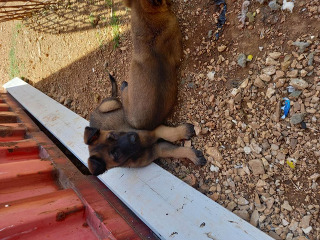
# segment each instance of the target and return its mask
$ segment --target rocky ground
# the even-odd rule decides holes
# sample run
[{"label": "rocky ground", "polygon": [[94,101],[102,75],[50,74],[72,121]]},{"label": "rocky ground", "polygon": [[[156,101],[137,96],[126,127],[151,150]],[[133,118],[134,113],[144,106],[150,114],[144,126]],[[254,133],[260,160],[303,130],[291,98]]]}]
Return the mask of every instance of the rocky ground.
[{"label": "rocky ground", "polygon": [[[308,0],[295,1],[293,11],[279,9],[284,1],[246,1],[244,5],[242,1],[227,0],[227,21],[223,32],[218,41],[214,39],[217,21],[220,10],[212,0],[175,0],[172,7],[178,18],[183,36],[184,56],[182,63],[178,100],[172,116],[168,120],[168,124],[173,125],[188,121],[195,125],[197,136],[180,144],[203,150],[209,163],[201,169],[183,160],[160,159],[157,163],[212,199],[276,239],[320,239],[319,209],[320,205],[320,101],[320,4],[318,0]],[[106,76],[106,68],[114,74],[119,82],[125,80],[129,66],[132,47],[130,37],[130,10],[125,9],[120,2],[114,2],[119,18],[120,43],[115,48],[109,19],[110,8],[101,8],[101,1],[92,1],[91,6],[83,5],[83,1],[69,1],[69,5],[58,6],[23,22],[22,29],[1,24],[1,31],[9,36],[0,47],[1,53],[6,50],[11,34],[18,33],[14,40],[20,44],[15,47],[21,74],[33,85],[87,119],[93,108],[110,93],[110,86]],[[289,114],[283,119],[284,111],[280,109],[290,100]],[[67,17],[71,11],[73,17]],[[53,29],[51,22],[55,22]]]}]

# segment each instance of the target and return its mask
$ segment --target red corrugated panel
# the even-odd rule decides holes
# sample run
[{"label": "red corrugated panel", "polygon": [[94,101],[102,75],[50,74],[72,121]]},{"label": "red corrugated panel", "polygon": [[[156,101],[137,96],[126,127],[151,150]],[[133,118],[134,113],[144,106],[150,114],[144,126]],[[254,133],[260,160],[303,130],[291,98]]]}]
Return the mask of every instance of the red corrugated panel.
[{"label": "red corrugated panel", "polygon": [[83,175],[32,121],[15,101],[7,94],[1,93],[0,98],[0,239],[117,239],[121,240],[138,239],[156,239],[153,233],[129,210],[121,202],[118,198],[95,177]]}]

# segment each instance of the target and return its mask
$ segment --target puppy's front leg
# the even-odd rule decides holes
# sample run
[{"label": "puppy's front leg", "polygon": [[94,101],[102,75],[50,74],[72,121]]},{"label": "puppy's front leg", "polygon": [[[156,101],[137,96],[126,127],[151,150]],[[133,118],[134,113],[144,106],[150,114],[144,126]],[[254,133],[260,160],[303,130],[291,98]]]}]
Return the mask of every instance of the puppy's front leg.
[{"label": "puppy's front leg", "polygon": [[185,123],[187,124],[182,124],[176,127],[170,127],[162,125],[161,125],[152,131],[141,130],[136,132],[139,134],[140,141],[142,146],[146,148],[151,146],[155,143],[160,139],[162,139],[169,142],[173,142],[185,139],[189,139],[193,136],[195,135],[194,126],[191,124]]},{"label": "puppy's front leg", "polygon": [[182,147],[174,145],[168,142],[160,142],[162,143],[157,143],[152,146],[152,147],[145,150],[141,156],[137,159],[133,161],[131,161],[125,166],[132,167],[141,167],[149,165],[150,163],[159,158],[165,158],[188,159],[194,163],[195,165],[199,165],[201,166],[205,165],[207,161],[206,160],[203,155],[201,151],[196,150],[192,148]]}]

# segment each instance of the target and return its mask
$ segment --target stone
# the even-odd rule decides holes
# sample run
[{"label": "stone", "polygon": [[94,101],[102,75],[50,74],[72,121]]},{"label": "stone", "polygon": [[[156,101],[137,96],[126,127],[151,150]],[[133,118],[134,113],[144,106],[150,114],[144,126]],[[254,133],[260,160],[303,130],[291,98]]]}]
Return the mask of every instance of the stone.
[{"label": "stone", "polygon": [[267,82],[269,82],[271,79],[272,78],[268,75],[266,74],[261,74],[259,77],[262,81]]},{"label": "stone", "polygon": [[266,59],[266,65],[270,66],[273,65],[279,65],[280,63],[273,59],[274,58],[268,57]]},{"label": "stone", "polygon": [[215,73],[216,72],[212,71],[208,73],[207,76],[209,80],[213,81],[214,79]]},{"label": "stone", "polygon": [[290,123],[293,124],[298,124],[302,122],[303,120],[304,122],[305,113],[300,113],[296,114],[293,114],[290,119]]},{"label": "stone", "polygon": [[182,180],[188,184],[189,185],[195,187],[197,183],[197,182],[196,178],[194,174],[189,174],[189,175],[182,179]]},{"label": "stone", "polygon": [[288,201],[283,201],[285,202],[281,205],[281,209],[282,208],[286,210],[291,211],[293,210]]},{"label": "stone", "polygon": [[308,87],[308,83],[302,79],[294,78],[290,80],[290,85],[294,87],[296,89],[302,90]]},{"label": "stone", "polygon": [[248,202],[245,198],[241,197],[238,199],[238,204],[242,206],[244,205],[248,205],[249,204],[249,200]]},{"label": "stone", "polygon": [[224,45],[220,45],[219,47],[218,45],[218,52],[222,52],[226,50],[225,49],[228,47]]},{"label": "stone", "polygon": [[251,152],[251,148],[247,146],[246,145],[243,149],[245,153],[246,154],[250,154]]},{"label": "stone", "polygon": [[276,60],[279,59],[280,55],[281,57],[281,53],[279,52],[271,52],[273,53],[269,53],[269,56],[274,59]]},{"label": "stone", "polygon": [[254,82],[254,86],[258,87],[259,88],[264,88],[266,86],[264,82],[258,77],[257,77]]},{"label": "stone", "polygon": [[212,156],[214,160],[220,162],[222,160],[222,156],[219,150],[215,147],[209,147],[206,152],[207,152],[208,155]]},{"label": "stone", "polygon": [[307,215],[303,217],[300,222],[299,227],[301,228],[305,228],[309,227],[311,218],[312,218],[312,215]]},{"label": "stone", "polygon": [[310,233],[312,229],[312,227],[310,226],[306,228],[302,228],[303,232],[308,235]]},{"label": "stone", "polygon": [[267,67],[262,69],[262,71],[265,75],[266,74],[270,76],[275,74],[276,72],[276,67],[274,66],[269,66]]},{"label": "stone", "polygon": [[282,71],[286,71],[290,65],[291,63],[291,55],[286,55],[284,58],[284,60],[281,64],[281,69]]},{"label": "stone", "polygon": [[286,76],[290,78],[296,78],[297,77],[299,72],[297,71],[299,70],[295,69],[286,73]]},{"label": "stone", "polygon": [[212,165],[210,167],[210,171],[213,172],[219,172],[219,167]]},{"label": "stone", "polygon": [[243,68],[247,67],[246,66],[247,58],[245,54],[242,53],[238,55],[238,57],[237,61],[238,65],[242,67]]},{"label": "stone", "polygon": [[233,211],[237,206],[237,205],[234,201],[230,201],[232,202],[229,202],[226,208],[231,211]]},{"label": "stone", "polygon": [[283,78],[285,75],[284,71],[280,70],[276,70],[276,72],[274,76],[273,75],[273,80],[276,81],[279,79]]},{"label": "stone", "polygon": [[280,9],[281,7],[279,4],[278,5],[276,0],[271,0],[273,1],[270,1],[268,5],[271,9],[271,10],[275,11]]},{"label": "stone", "polygon": [[234,213],[238,216],[246,221],[249,221],[250,219],[249,214],[247,210],[236,210],[232,212]]},{"label": "stone", "polygon": [[291,44],[299,48],[299,52],[301,53],[305,51],[308,46],[309,48],[310,44],[309,42],[303,42],[298,41],[294,42]]},{"label": "stone", "polygon": [[251,150],[258,154],[260,154],[262,150],[262,148],[257,144],[253,142],[250,144],[250,146]]},{"label": "stone", "polygon": [[258,210],[254,210],[251,215],[250,221],[250,225],[251,224],[256,227],[257,227],[259,220],[259,216],[260,218]]},{"label": "stone", "polygon": [[266,92],[266,96],[269,98],[271,98],[274,93],[275,93],[275,89],[273,87],[269,87]]},{"label": "stone", "polygon": [[297,90],[293,91],[292,93],[290,93],[289,97],[296,98],[297,98],[301,95],[302,91]]},{"label": "stone", "polygon": [[253,175],[257,175],[264,174],[265,172],[263,164],[261,160],[257,159],[253,160],[250,160],[249,163],[248,163],[253,173]]}]

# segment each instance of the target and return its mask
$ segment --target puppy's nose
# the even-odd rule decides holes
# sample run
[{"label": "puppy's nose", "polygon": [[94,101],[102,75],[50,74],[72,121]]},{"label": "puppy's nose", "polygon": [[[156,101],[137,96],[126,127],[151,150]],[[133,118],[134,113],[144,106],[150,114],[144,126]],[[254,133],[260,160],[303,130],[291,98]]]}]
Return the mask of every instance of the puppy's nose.
[{"label": "puppy's nose", "polygon": [[106,165],[103,159],[98,158],[93,156],[88,159],[89,167],[89,169],[92,174],[92,175],[97,176],[105,172],[106,170]]}]

